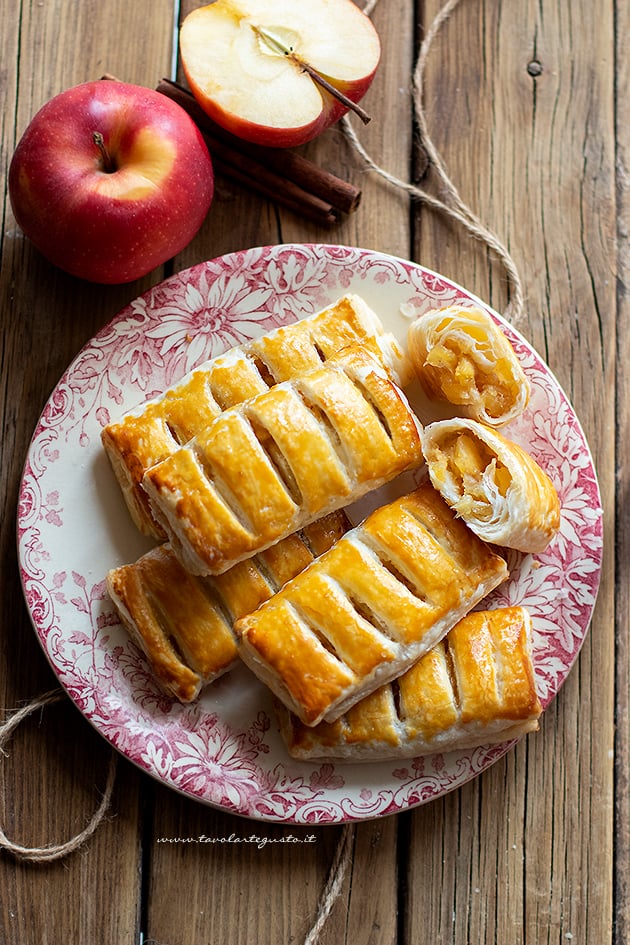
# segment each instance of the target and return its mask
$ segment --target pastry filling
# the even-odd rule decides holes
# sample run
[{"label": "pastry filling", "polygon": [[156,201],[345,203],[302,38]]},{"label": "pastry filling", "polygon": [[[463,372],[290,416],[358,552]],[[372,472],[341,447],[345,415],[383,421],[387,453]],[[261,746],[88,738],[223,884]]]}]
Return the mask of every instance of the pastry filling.
[{"label": "pastry filling", "polygon": [[381,618],[366,602],[355,595],[348,593],[348,601],[358,617],[367,623],[380,634],[388,639],[394,639],[386,621]]},{"label": "pastry filling", "polygon": [[442,448],[441,476],[450,480],[457,493],[458,497],[455,507],[458,513],[465,516],[472,516],[481,521],[489,521],[496,517],[497,503],[506,496],[511,483],[511,476],[509,470],[485,444],[470,434],[464,433],[452,437]]},{"label": "pastry filling", "polygon": [[478,353],[488,352],[487,360],[492,370],[484,370],[479,358],[475,361],[469,354],[466,346],[459,343],[457,338],[451,336],[441,343],[436,345],[427,353],[425,364],[439,373],[439,385],[445,398],[452,404],[469,404],[481,401],[488,416],[499,417],[511,407],[513,399],[510,389],[514,384],[508,360],[504,358],[493,358],[483,331],[470,329],[470,335],[478,334],[479,338],[474,338]]},{"label": "pastry filling", "polygon": [[173,653],[178,660],[185,665],[188,665],[188,661],[181,648],[178,639],[173,631],[173,627],[164,610],[149,588],[145,588],[145,592],[147,602],[150,608],[155,621],[162,633],[165,645],[171,648]]},{"label": "pastry filling", "polygon": [[177,448],[178,447],[182,446],[185,441],[173,424],[166,420],[165,422],[165,426],[169,434],[172,438]]},{"label": "pastry filling", "polygon": [[381,551],[378,555],[379,563],[391,574],[393,578],[403,586],[411,595],[418,600],[428,603],[427,595],[422,593],[420,589],[415,582],[401,571],[391,559]]}]

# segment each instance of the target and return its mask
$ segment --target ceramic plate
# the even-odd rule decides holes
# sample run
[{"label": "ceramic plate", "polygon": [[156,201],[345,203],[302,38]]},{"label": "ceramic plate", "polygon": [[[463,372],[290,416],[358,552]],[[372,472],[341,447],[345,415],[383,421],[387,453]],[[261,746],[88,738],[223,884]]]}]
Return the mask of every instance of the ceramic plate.
[{"label": "ceramic plate", "polygon": [[[18,547],[24,593],[36,632],[58,679],[87,719],[126,757],[165,784],[210,805],[256,819],[295,824],[336,823],[397,813],[436,798],[482,772],[509,749],[507,744],[384,764],[353,765],[300,763],[289,760],[277,734],[271,704],[265,689],[241,666],[206,690],[196,703],[184,706],[164,697],[154,683],[142,653],[126,634],[106,593],[104,579],[108,569],[134,560],[151,546],[133,527],[99,440],[103,425],[160,391],[197,364],[238,343],[316,311],[348,291],[359,293],[380,315],[386,327],[403,340],[411,319],[431,308],[453,303],[480,304],[469,292],[421,266],[365,249],[318,245],[281,245],[231,254],[181,272],[136,299],[86,345],[57,385],[37,425],[26,461],[19,501]],[[525,604],[533,615],[536,681],[542,703],[547,706],[567,676],[587,632],[598,588],[602,546],[602,513],[596,477],[587,443],[570,403],[545,364],[525,340],[496,316],[514,345],[533,387],[528,412],[505,432],[528,449],[552,477],[562,501],[562,530],[543,556],[511,555],[511,579],[489,598],[492,605]]]}]

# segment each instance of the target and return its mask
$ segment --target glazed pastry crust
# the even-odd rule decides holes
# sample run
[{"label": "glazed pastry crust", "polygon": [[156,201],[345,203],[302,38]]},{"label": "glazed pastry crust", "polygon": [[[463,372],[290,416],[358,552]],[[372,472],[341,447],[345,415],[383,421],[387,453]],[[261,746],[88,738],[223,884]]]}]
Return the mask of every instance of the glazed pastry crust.
[{"label": "glazed pastry crust", "polygon": [[555,487],[546,473],[526,451],[497,431],[473,420],[453,419],[436,422],[425,427],[422,434],[423,449],[431,481],[446,501],[479,537],[488,542],[525,552],[535,553],[544,551],[560,528],[560,502]]},{"label": "glazed pastry crust", "polygon": [[352,345],[305,375],[279,384],[242,405],[223,412],[199,436],[147,472],[142,480],[155,514],[186,569],[195,574],[219,574],[330,511],[345,506],[406,470],[417,468],[422,462],[419,424],[403,394],[379,362],[362,347]]},{"label": "glazed pastry crust", "polygon": [[472,612],[462,619],[447,636],[398,679],[382,687],[361,701],[335,722],[308,727],[280,703],[276,703],[280,730],[290,755],[301,760],[329,760],[353,762],[394,760],[506,741],[538,729],[542,708],[536,691],[531,649],[531,617],[522,606]]},{"label": "glazed pastry crust", "polygon": [[470,532],[462,522],[457,519],[427,481],[414,492],[380,508],[253,613],[236,622],[241,658],[284,704],[308,726],[338,718],[354,704],[407,669],[438,642],[472,608],[508,576],[505,562]]},{"label": "glazed pastry crust", "polygon": [[237,649],[232,630],[223,613],[207,596],[201,583],[184,570],[168,545],[162,545],[150,551],[133,564],[110,570],[106,578],[108,592],[115,605],[124,626],[147,656],[154,677],[167,694],[185,702],[194,700],[203,685],[217,678],[229,669],[238,658]]},{"label": "glazed pastry crust", "polygon": [[231,668],[238,658],[237,644],[232,628],[235,620],[253,610],[337,541],[351,526],[344,512],[338,511],[314,523],[252,559],[238,565],[214,579],[193,577],[183,568],[168,544],[158,546],[132,564],[113,569],[107,574],[107,588],[123,624],[147,657],[153,676],[166,693],[184,703],[192,702],[202,689]]},{"label": "glazed pastry crust", "polygon": [[510,342],[489,314],[478,308],[470,309],[458,305],[425,313],[411,325],[408,332],[408,350],[414,369],[427,395],[434,400],[443,400],[465,409],[465,415],[494,427],[506,424],[521,414],[527,405],[530,394],[530,386]]},{"label": "glazed pastry crust", "polygon": [[399,384],[405,384],[411,373],[410,362],[392,335],[385,333],[378,317],[359,296],[349,294],[317,313],[293,324],[284,326],[204,363],[160,395],[106,426],[102,432],[102,442],[113,468],[133,520],[142,533],[158,538],[165,538],[164,530],[154,518],[141,483],[146,471],[172,454],[202,431],[224,410],[250,399],[275,384],[312,370],[347,345],[357,343],[365,344],[387,369]]}]

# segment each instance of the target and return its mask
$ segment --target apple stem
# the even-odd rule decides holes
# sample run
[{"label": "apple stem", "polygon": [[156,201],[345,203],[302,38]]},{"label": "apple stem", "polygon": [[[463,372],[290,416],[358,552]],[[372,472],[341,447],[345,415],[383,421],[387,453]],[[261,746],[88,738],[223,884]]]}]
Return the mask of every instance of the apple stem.
[{"label": "apple stem", "polygon": [[99,150],[101,156],[103,169],[105,173],[112,173],[116,171],[116,165],[106,147],[102,133],[95,131],[92,135],[94,143]]},{"label": "apple stem", "polygon": [[312,66],[301,58],[294,52],[292,47],[288,47],[280,40],[270,32],[262,27],[252,25],[253,30],[269,47],[290,59],[313,79],[316,83],[359,117],[364,124],[370,123],[371,118],[364,109],[334,86],[326,79]]},{"label": "apple stem", "polygon": [[328,92],[344,105],[355,113],[365,125],[371,121],[371,116],[359,105],[348,97],[329,82],[309,64],[300,58],[295,54],[290,54],[290,58],[298,64],[314,81]]}]

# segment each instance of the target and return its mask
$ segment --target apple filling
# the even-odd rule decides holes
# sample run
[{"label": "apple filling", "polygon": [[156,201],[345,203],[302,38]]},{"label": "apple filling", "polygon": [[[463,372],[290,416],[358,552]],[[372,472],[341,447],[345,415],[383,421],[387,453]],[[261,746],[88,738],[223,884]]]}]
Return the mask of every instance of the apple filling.
[{"label": "apple filling", "polygon": [[[513,391],[514,383],[510,364],[506,358],[493,359],[491,349],[482,330],[476,331],[472,326],[468,331],[476,345],[477,358],[473,359],[469,353],[469,345],[465,340],[452,335],[447,337],[440,343],[433,346],[426,356],[425,364],[438,373],[437,382],[445,398],[450,402],[456,404],[471,404],[480,400],[489,417],[500,417],[510,406],[513,400]],[[484,370],[483,361],[487,361],[489,368]]]},{"label": "apple filling", "polygon": [[439,487],[448,482],[458,496],[453,507],[462,516],[485,522],[489,521],[494,517],[496,505],[499,498],[505,498],[512,481],[511,475],[508,469],[486,445],[471,435],[466,433],[452,436],[442,444],[439,455],[433,468],[436,483]]}]

